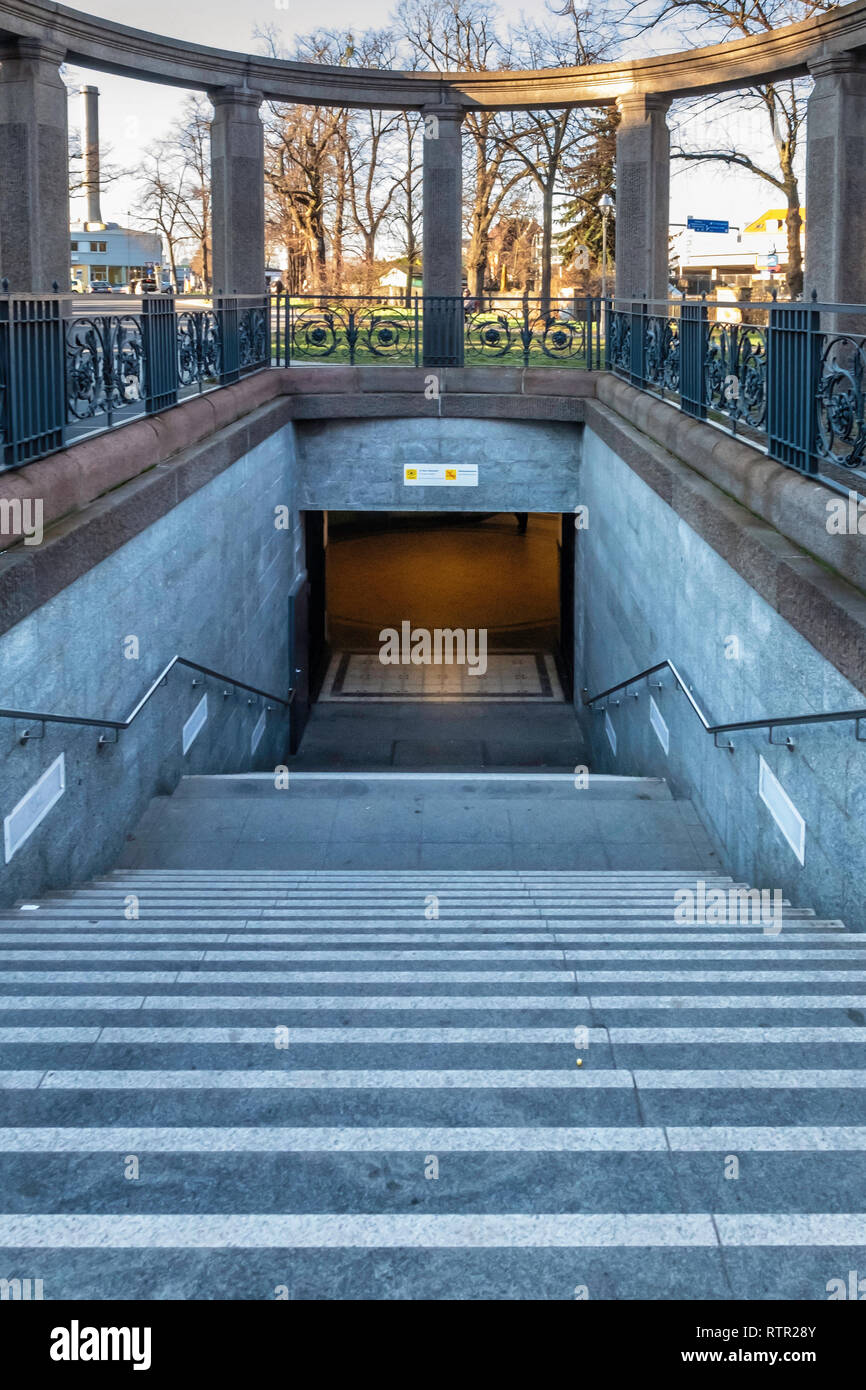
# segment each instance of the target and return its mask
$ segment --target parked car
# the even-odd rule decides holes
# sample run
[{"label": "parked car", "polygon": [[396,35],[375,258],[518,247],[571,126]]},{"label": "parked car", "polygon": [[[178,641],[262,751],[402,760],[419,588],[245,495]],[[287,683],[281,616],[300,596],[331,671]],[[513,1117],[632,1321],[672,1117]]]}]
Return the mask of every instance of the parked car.
[{"label": "parked car", "polygon": [[71,292],[80,294],[83,293],[83,288],[81,282],[74,278],[70,281],[70,288]]},{"label": "parked car", "polygon": [[99,280],[91,280],[89,288],[91,293],[112,293],[113,287],[105,280],[97,279]]}]

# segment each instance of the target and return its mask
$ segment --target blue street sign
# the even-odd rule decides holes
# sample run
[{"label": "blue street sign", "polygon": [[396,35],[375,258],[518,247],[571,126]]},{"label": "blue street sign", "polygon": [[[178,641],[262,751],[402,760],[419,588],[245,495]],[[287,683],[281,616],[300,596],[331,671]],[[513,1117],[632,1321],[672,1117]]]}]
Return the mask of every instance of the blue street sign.
[{"label": "blue street sign", "polygon": [[730,223],[727,221],[688,217],[687,222],[687,228],[694,231],[721,234],[728,233],[730,229]]}]

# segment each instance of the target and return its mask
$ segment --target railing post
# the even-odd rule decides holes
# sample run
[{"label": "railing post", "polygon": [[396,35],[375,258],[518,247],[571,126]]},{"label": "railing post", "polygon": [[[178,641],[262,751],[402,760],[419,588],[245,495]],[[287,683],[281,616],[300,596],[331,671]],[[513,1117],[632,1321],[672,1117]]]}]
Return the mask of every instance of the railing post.
[{"label": "railing post", "polygon": [[349,365],[355,366],[355,360],[357,336],[358,331],[356,325],[356,315],[354,306],[350,304],[347,317],[347,327],[346,334],[349,351]]},{"label": "railing post", "polygon": [[593,301],[591,296],[587,296],[585,302],[585,338],[586,348],[585,357],[587,370],[593,370]]},{"label": "railing post", "polygon": [[178,390],[177,341],[177,327],[174,296],[168,295],[155,295],[143,297],[141,310],[142,342],[145,382],[144,401],[146,414],[159,413],[177,403]]},{"label": "railing post", "polygon": [[680,407],[683,412],[698,419],[705,419],[707,415],[707,406],[705,382],[705,370],[708,342],[708,309],[705,300],[698,303],[682,303],[680,309]]},{"label": "railing post", "polygon": [[240,358],[238,320],[238,301],[236,296],[217,295],[214,300],[220,340],[220,369],[219,382],[220,386],[236,383],[240,376]]},{"label": "railing post", "polygon": [[31,461],[62,447],[66,408],[64,357],[64,329],[61,297],[14,296],[6,294],[0,298],[0,432],[2,468],[14,467]]},{"label": "railing post", "polygon": [[767,448],[769,457],[803,473],[815,474],[818,470],[815,448],[817,424],[817,399],[822,349],[819,311],[811,305],[786,303],[773,305],[770,310],[767,339]]},{"label": "railing post", "polygon": [[281,346],[282,342],[280,313],[281,307],[282,294],[278,292],[269,297],[268,327],[273,344],[272,351],[273,365],[278,366],[282,365],[281,358]]},{"label": "railing post", "polygon": [[423,298],[423,362],[425,366],[462,366],[464,361],[464,305],[462,296],[425,296]]},{"label": "railing post", "polygon": [[630,311],[630,362],[629,367],[631,384],[644,390],[646,382],[645,361],[647,307],[646,300],[641,301],[632,301]]},{"label": "railing post", "polygon": [[416,368],[420,365],[421,355],[421,348],[420,333],[421,329],[419,307],[419,297],[416,293],[413,298],[414,302],[414,364]]}]

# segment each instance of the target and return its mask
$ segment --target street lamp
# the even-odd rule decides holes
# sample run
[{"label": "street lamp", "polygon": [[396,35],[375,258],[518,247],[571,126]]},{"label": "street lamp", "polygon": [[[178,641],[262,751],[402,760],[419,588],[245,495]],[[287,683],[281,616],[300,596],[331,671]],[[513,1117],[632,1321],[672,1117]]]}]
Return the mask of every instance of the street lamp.
[{"label": "street lamp", "polygon": [[614,201],[610,194],[606,192],[601,196],[597,205],[602,217],[602,298],[605,299],[607,294],[607,240],[608,220],[614,208]]}]

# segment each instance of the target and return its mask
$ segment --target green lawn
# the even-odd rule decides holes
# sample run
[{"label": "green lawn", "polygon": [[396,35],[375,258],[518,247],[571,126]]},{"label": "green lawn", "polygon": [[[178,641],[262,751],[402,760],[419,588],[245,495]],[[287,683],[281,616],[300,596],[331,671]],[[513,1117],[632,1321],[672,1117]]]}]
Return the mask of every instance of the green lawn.
[{"label": "green lawn", "polygon": [[[363,315],[359,316],[357,337],[353,355],[346,340],[346,316],[335,305],[333,330],[322,321],[322,312],[310,317],[311,329],[322,336],[320,345],[313,342],[305,349],[303,343],[303,324],[296,318],[293,324],[292,362],[299,365],[308,362],[342,365],[415,365],[415,311],[401,306],[381,307],[382,328],[387,330],[387,322],[403,326],[398,344],[391,348],[384,342],[377,353],[366,340]],[[511,342],[492,340],[486,349],[477,339],[487,329],[495,329],[501,320],[496,310],[473,315],[467,325],[464,350],[465,365],[541,366],[587,368],[586,352],[583,340],[585,325],[582,320],[570,320],[560,325],[566,333],[572,325],[577,329],[580,345],[579,350],[570,355],[545,350],[542,344],[542,334],[535,330],[527,354],[519,335],[519,323],[509,322]],[[423,338],[423,317],[418,316],[418,342]],[[284,325],[281,325],[280,350],[285,353]],[[277,353],[277,336],[272,332],[272,355]],[[551,338],[558,325],[553,325]]]}]

